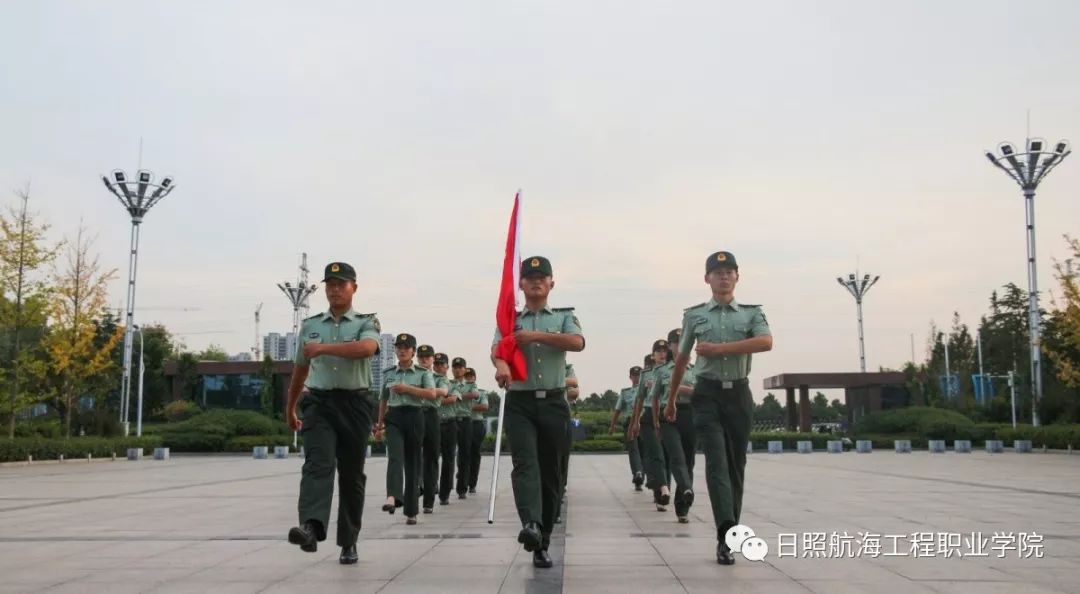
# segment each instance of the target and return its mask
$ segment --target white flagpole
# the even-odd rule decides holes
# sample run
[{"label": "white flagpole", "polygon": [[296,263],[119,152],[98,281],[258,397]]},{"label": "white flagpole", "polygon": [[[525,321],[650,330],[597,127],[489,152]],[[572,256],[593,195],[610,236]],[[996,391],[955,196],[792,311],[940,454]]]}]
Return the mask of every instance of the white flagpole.
[{"label": "white flagpole", "polygon": [[[504,390],[500,402],[496,433],[493,468],[489,498],[488,523],[493,524],[494,520],[495,504],[497,488],[503,429],[503,425],[509,390]],[[518,189],[516,197],[517,216],[515,222],[514,264],[515,308],[517,307],[517,293],[516,288],[519,284],[520,266],[520,252],[522,211],[523,202],[521,189]]]}]

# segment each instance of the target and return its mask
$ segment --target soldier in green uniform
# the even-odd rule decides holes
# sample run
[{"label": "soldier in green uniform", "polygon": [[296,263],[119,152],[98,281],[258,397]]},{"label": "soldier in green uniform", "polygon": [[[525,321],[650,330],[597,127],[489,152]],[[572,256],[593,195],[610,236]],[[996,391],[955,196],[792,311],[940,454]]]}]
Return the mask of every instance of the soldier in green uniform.
[{"label": "soldier in green uniform", "polygon": [[[440,353],[436,355],[435,364],[435,377],[437,385],[441,383],[445,386],[446,393],[442,395],[439,408],[440,430],[441,467],[438,492],[440,504],[447,505],[453,486],[453,476],[455,465],[455,450],[457,443],[457,407],[459,399],[455,389],[458,380],[447,378],[446,373],[449,368],[448,355]],[[464,359],[454,358],[453,365],[464,369],[465,363]]]},{"label": "soldier in green uniform", "polygon": [[[470,442],[469,453],[470,457],[469,470],[468,492],[472,494],[477,493],[476,489],[479,478],[482,445],[486,434],[485,414],[488,410],[489,404],[488,396],[485,390],[476,388],[477,398],[470,401]],[[465,380],[476,384],[476,373],[474,369],[466,368]]]},{"label": "soldier in green uniform", "polygon": [[437,398],[432,373],[414,362],[416,338],[409,334],[399,334],[394,344],[398,360],[397,364],[384,370],[384,385],[381,391],[378,421],[375,429],[381,432],[385,427],[387,446],[387,500],[382,509],[393,515],[396,508],[403,506],[408,525],[416,524],[419,511],[419,484],[422,446],[424,435],[423,401]]},{"label": "soldier in green uniform", "polygon": [[441,443],[441,431],[439,411],[442,399],[448,394],[448,382],[444,374],[440,375],[435,372],[436,353],[431,345],[421,345],[417,351],[418,362],[420,366],[432,372],[437,397],[430,399],[425,399],[422,404],[424,423],[424,436],[422,446],[421,478],[423,507],[424,514],[432,514],[438,488],[439,458]]},{"label": "soldier in green uniform", "polygon": [[[678,417],[676,422],[671,422],[661,416],[661,441],[667,461],[668,472],[674,477],[676,488],[674,499],[675,514],[679,523],[688,523],[688,512],[694,501],[693,480],[693,470],[697,444],[697,436],[693,424],[693,417],[690,405],[690,397],[693,392],[693,366],[689,366],[677,391],[678,397],[676,404]],[[668,388],[674,364],[674,360],[669,360],[663,365],[657,368],[654,374],[654,383],[648,398],[653,401],[653,409],[659,411],[666,407],[668,399]],[[679,345],[681,329],[675,329],[668,333],[668,344]]]},{"label": "soldier in green uniform", "polygon": [[[305,445],[306,458],[303,464],[298,505],[299,526],[289,529],[288,540],[306,552],[316,552],[318,541],[325,540],[333,494],[335,465],[338,473],[339,493],[336,541],[341,548],[340,564],[355,564],[357,560],[356,542],[361,528],[366,478],[364,472],[365,454],[372,423],[374,400],[372,396],[370,358],[378,351],[381,326],[375,314],[358,314],[351,307],[357,287],[355,269],[344,262],[333,262],[325,268],[324,281],[329,310],[307,318],[302,323],[285,412],[289,427],[301,431]],[[302,402],[297,402],[305,387],[307,392]]]},{"label": "soldier in green uniform", "polygon": [[773,341],[767,320],[760,306],[738,303],[733,293],[739,280],[739,269],[735,257],[729,252],[721,251],[708,256],[705,267],[705,282],[710,286],[712,297],[709,301],[687,309],[684,314],[679,352],[672,372],[665,415],[672,422],[677,421],[677,392],[693,351],[697,353],[696,381],[691,401],[695,425],[706,457],[706,481],[718,537],[717,562],[724,565],[734,564],[735,559],[725,543],[724,535],[728,528],[738,525],[741,514],[747,444],[752,424],[753,401],[747,377],[751,370],[751,355],[772,350]]},{"label": "soldier in green uniform", "polygon": [[507,389],[504,415],[511,449],[513,470],[511,476],[516,507],[523,527],[518,536],[526,551],[533,552],[534,567],[551,568],[552,562],[547,552],[559,504],[561,485],[559,462],[566,444],[566,432],[570,417],[569,407],[565,398],[565,352],[581,352],[586,345],[581,328],[572,308],[550,308],[547,298],[555,285],[551,263],[545,258],[532,257],[522,261],[520,287],[525,296],[526,306],[518,315],[514,336],[527,364],[527,377],[520,381],[512,381],[509,363],[496,357],[496,346],[503,337],[496,329],[492,350],[492,360],[496,368],[496,380],[499,386]]},{"label": "soldier in green uniform", "polygon": [[453,372],[457,381],[456,388],[452,386],[451,392],[457,394],[459,400],[455,408],[457,427],[457,477],[455,487],[459,499],[463,500],[467,498],[468,486],[471,470],[472,418],[472,406],[480,398],[474,375],[471,382],[467,375],[468,368],[464,366],[459,367],[455,365]]},{"label": "soldier in green uniform", "polygon": [[559,510],[556,515],[555,524],[561,523],[562,509],[566,502],[566,487],[568,479],[570,457],[573,441],[573,435],[574,419],[577,400],[579,396],[578,380],[572,363],[567,363],[565,367],[566,378],[565,382],[566,388],[565,397],[571,409],[571,421],[567,426],[566,447],[560,463],[561,486]]},{"label": "soldier in green uniform", "polygon": [[[636,491],[641,492],[644,478],[641,456],[641,448],[640,437],[630,438],[628,430],[632,415],[636,391],[642,370],[641,366],[632,366],[629,371],[631,386],[622,389],[618,400],[615,405],[609,430],[609,435],[614,434],[620,415],[626,415],[623,424],[625,446],[628,453],[633,483]],[[651,354],[646,359],[646,365],[651,364]]]},{"label": "soldier in green uniform", "polygon": [[637,389],[633,419],[630,429],[634,438],[640,437],[643,445],[643,458],[647,480],[646,486],[653,491],[657,511],[665,512],[670,500],[670,488],[668,482],[667,460],[660,439],[659,410],[653,408],[652,399],[647,397],[655,382],[655,376],[658,368],[666,363],[669,355],[669,346],[666,340],[661,339],[654,342],[652,347],[653,367],[645,370]]}]

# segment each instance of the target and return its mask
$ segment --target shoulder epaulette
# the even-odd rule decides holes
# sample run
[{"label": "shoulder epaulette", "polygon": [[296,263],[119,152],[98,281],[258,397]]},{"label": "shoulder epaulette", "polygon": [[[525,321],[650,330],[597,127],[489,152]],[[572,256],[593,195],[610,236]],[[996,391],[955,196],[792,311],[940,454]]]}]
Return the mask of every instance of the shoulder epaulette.
[{"label": "shoulder epaulette", "polygon": [[760,304],[749,304],[739,303],[739,307],[754,308],[759,308],[763,306]]},{"label": "shoulder epaulette", "polygon": [[383,373],[389,373],[393,371],[396,367],[396,365],[385,368],[383,371]]},{"label": "shoulder epaulette", "polygon": [[707,305],[707,302],[703,302],[701,303],[684,309],[684,311],[688,311],[702,307]]},{"label": "shoulder epaulette", "polygon": [[374,312],[371,313],[357,314],[361,317],[375,317],[377,314]]},{"label": "shoulder epaulette", "polygon": [[575,307],[560,307],[558,308],[552,308],[552,311],[559,312],[563,312],[574,311]]},{"label": "shoulder epaulette", "polygon": [[304,321],[315,320],[313,319],[321,318],[325,313],[326,312],[321,312],[310,316],[306,318],[304,318]]}]

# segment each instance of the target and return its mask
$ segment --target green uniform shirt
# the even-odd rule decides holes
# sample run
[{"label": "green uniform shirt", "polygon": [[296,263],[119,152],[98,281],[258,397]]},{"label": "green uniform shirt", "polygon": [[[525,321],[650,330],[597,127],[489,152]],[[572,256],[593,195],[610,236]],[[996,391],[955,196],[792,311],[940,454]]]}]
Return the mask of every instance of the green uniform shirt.
[{"label": "green uniform shirt", "polygon": [[461,380],[451,380],[451,386],[450,393],[456,396],[459,400],[453,407],[453,413],[450,417],[459,419],[470,418],[472,414],[471,407],[477,400],[464,400],[464,394],[468,392],[477,391],[476,384],[468,382],[463,379]]},{"label": "green uniform shirt", "polygon": [[[434,387],[437,389],[449,388],[449,382],[445,375],[438,374],[432,371],[432,375],[434,383]],[[441,404],[442,397],[431,400],[425,400],[422,406],[439,409],[443,408]]]},{"label": "green uniform shirt", "polygon": [[[674,368],[674,361],[667,363],[656,370],[654,377],[654,385],[647,397],[649,401],[658,397],[660,406],[663,407],[667,405],[668,401],[669,387]],[[689,365],[684,374],[681,385],[693,387],[695,378],[695,369],[693,365]],[[686,403],[690,402],[690,395],[679,394],[676,403]]]},{"label": "green uniform shirt", "polygon": [[[488,392],[484,390],[478,390],[479,394],[480,394],[479,399],[470,401],[470,407],[478,405],[489,405],[489,399]],[[483,421],[487,413],[482,412],[472,411],[470,413],[472,421]]]},{"label": "green uniform shirt", "polygon": [[632,412],[636,395],[637,388],[632,386],[632,387],[623,388],[613,410],[619,411],[622,414],[628,414]]},{"label": "green uniform shirt", "polygon": [[[684,355],[689,355],[697,342],[723,343],[739,341],[754,337],[771,335],[767,320],[760,306],[741,304],[734,301],[727,305],[721,305],[712,298],[709,302],[697,305],[685,310],[679,351]],[[751,354],[740,354],[714,358],[698,357],[695,376],[717,381],[732,381],[746,378],[751,370]]]},{"label": "green uniform shirt", "polygon": [[398,394],[390,391],[390,386],[403,383],[408,385],[426,389],[431,389],[435,387],[432,372],[414,363],[409,368],[402,368],[399,364],[384,370],[384,385],[382,389],[380,399],[388,401],[388,407],[408,406],[423,407],[425,400],[408,394]]},{"label": "green uniform shirt", "polygon": [[328,355],[322,355],[309,360],[303,353],[303,345],[307,343],[337,344],[370,339],[379,342],[380,324],[375,314],[360,314],[350,309],[339,320],[335,320],[330,311],[314,315],[304,320],[300,328],[300,337],[294,362],[296,366],[310,366],[305,386],[310,389],[342,389],[351,390],[371,388],[371,366],[370,358],[360,359],[350,359]]},{"label": "green uniform shirt", "polygon": [[[435,375],[436,388],[443,387],[448,389],[447,397],[454,396],[460,397],[455,392],[456,380],[450,379],[444,375]],[[443,405],[439,399],[439,413],[440,421],[451,420],[456,419],[456,404],[450,405]]]},{"label": "green uniform shirt", "polygon": [[650,368],[641,372],[640,380],[635,393],[635,399],[643,401],[643,408],[651,408],[652,404],[651,399],[647,397],[654,383],[655,379],[656,368]]},{"label": "green uniform shirt", "polygon": [[[532,343],[521,348],[527,367],[527,378],[523,381],[512,382],[510,390],[516,391],[564,389],[566,376],[566,352],[538,343]],[[582,335],[582,330],[572,308],[553,308],[546,306],[538,312],[534,313],[525,308],[517,314],[517,325],[519,329],[540,332]],[[502,337],[501,333],[496,329],[493,345],[498,343]]]}]

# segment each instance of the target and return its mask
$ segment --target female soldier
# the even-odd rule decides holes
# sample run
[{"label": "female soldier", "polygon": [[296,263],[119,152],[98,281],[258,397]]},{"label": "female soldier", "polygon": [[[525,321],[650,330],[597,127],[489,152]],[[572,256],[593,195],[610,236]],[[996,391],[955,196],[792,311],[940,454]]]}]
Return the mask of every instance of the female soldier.
[{"label": "female soldier", "polygon": [[[676,422],[670,422],[661,416],[661,442],[668,461],[668,471],[673,475],[676,486],[674,500],[675,512],[679,523],[688,523],[688,511],[694,500],[693,485],[693,471],[697,445],[697,436],[694,428],[690,399],[693,392],[693,366],[689,366],[677,391],[678,395],[676,403],[678,415]],[[670,359],[663,365],[657,368],[654,374],[654,383],[649,396],[653,403],[653,410],[662,411],[668,402],[668,388],[675,363]],[[677,328],[668,333],[668,343],[678,345],[682,330]]]},{"label": "female soldier", "polygon": [[437,397],[432,373],[414,362],[416,338],[408,334],[400,334],[394,342],[398,363],[384,371],[384,386],[381,392],[377,429],[386,429],[387,447],[387,500],[382,510],[393,514],[396,508],[404,506],[408,525],[416,524],[419,511],[419,495],[418,482],[424,431],[423,402]]}]

